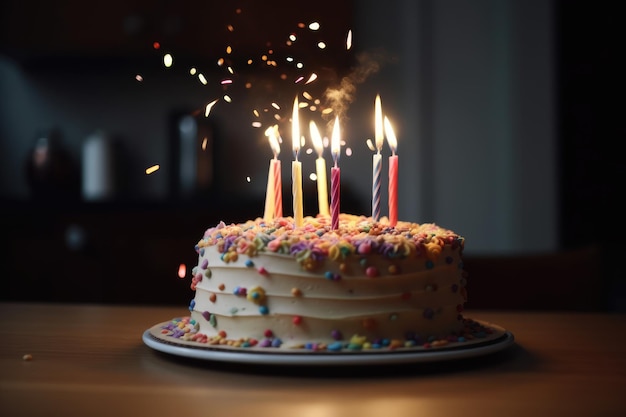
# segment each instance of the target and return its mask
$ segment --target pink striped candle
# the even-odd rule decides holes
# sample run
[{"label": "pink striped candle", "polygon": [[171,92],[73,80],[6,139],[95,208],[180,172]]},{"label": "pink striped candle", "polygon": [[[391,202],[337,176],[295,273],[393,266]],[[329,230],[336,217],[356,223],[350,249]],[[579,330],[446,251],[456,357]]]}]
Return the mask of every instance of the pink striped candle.
[{"label": "pink striped candle", "polygon": [[334,165],[331,169],[331,226],[332,230],[337,230],[339,227],[340,199],[340,169],[338,166],[338,161],[340,154],[340,138],[339,119],[336,117],[333,129],[331,143],[331,151],[334,162]]},{"label": "pink striped candle", "polygon": [[392,152],[392,156],[389,157],[389,187],[388,191],[389,217],[390,226],[395,227],[397,223],[398,199],[398,156],[396,155],[397,147],[397,141],[393,130],[389,121],[386,116],[384,119],[385,133],[387,140]]},{"label": "pink striped candle", "polygon": [[282,186],[281,167],[281,163],[279,159],[275,159],[273,174],[274,184],[274,197],[275,201],[274,208],[274,217],[278,218],[283,216],[282,203]]}]

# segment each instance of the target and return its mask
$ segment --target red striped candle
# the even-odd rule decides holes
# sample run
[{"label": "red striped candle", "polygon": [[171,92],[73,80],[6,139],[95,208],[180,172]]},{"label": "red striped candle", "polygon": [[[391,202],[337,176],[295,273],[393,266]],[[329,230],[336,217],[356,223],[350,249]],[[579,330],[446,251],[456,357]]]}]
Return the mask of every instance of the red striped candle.
[{"label": "red striped candle", "polygon": [[395,227],[397,223],[398,199],[398,156],[396,155],[397,147],[397,142],[395,134],[391,125],[387,117],[384,118],[385,135],[392,152],[392,156],[389,157],[389,187],[388,191],[389,217],[390,226]]},{"label": "red striped candle", "polygon": [[398,198],[397,200],[398,188],[398,156],[395,154],[389,157],[389,188],[388,192],[389,210],[389,218],[390,226],[395,227],[397,223],[397,206]]}]

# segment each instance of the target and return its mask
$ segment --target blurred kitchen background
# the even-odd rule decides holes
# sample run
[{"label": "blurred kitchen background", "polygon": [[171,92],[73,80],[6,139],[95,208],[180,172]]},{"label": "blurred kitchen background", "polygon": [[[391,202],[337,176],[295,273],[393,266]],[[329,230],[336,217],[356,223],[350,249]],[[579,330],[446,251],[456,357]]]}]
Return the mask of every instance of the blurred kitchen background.
[{"label": "blurred kitchen background", "polygon": [[[219,1],[114,0],[104,3],[64,0],[56,2],[5,0],[0,6],[0,196],[2,237],[0,299],[93,302],[185,304],[192,296],[188,278],[196,257],[193,247],[205,229],[221,220],[234,223],[262,215],[269,160],[273,157],[264,129],[277,122],[284,140],[281,150],[285,215],[291,215],[291,134],[289,120],[294,96],[306,91],[314,97],[300,112],[302,131],[309,141],[308,120],[315,120],[323,129],[334,114],[322,116],[327,88],[342,92],[342,212],[371,214],[371,152],[365,142],[374,135],[374,99],[378,93],[397,134],[400,171],[399,218],[416,222],[435,222],[464,235],[470,282],[470,306],[500,308],[498,292],[532,288],[520,307],[549,309],[556,298],[573,299],[567,308],[625,310],[626,277],[618,266],[625,247],[622,237],[624,222],[618,198],[626,168],[618,150],[623,137],[624,66],[618,62],[625,34],[612,2],[552,0],[421,0]],[[308,177],[314,171],[316,154],[308,141],[299,158],[304,163],[305,215],[317,213],[316,183]],[[173,56],[172,67],[164,66],[164,54]],[[206,118],[206,105],[219,98]],[[309,29],[310,22],[320,22],[319,30]],[[347,49],[348,30],[352,36],[352,47]],[[319,78],[305,85],[312,72]],[[148,174],[146,170],[158,164],[160,169]],[[326,165],[333,163],[326,148]]]}]

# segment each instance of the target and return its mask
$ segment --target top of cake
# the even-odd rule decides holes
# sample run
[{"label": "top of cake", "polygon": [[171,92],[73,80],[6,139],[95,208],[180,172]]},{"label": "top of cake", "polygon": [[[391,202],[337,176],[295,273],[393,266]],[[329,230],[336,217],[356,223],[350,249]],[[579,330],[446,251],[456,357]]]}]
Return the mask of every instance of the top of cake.
[{"label": "top of cake", "polygon": [[235,260],[238,254],[245,254],[251,257],[261,251],[294,256],[305,269],[312,269],[317,262],[325,259],[338,260],[354,255],[364,255],[377,253],[388,258],[420,257],[435,260],[446,244],[463,248],[465,239],[454,232],[431,223],[420,224],[399,221],[395,227],[391,227],[383,221],[375,221],[370,217],[347,214],[340,214],[338,229],[332,230],[330,216],[305,217],[301,227],[294,227],[294,220],[289,217],[281,217],[267,223],[262,217],[244,223],[227,225],[223,222],[207,230],[196,246],[197,252],[208,246],[216,246],[224,261]]}]

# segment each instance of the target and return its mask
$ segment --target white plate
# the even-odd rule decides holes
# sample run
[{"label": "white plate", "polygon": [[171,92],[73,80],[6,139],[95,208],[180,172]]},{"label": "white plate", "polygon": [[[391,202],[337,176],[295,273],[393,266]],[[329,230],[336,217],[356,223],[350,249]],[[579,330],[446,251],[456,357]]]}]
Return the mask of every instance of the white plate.
[{"label": "white plate", "polygon": [[203,343],[183,341],[160,333],[162,327],[169,322],[157,324],[143,333],[142,339],[147,346],[158,351],[177,356],[201,360],[247,364],[281,365],[372,365],[413,363],[424,362],[436,362],[482,356],[500,351],[514,344],[514,337],[512,333],[498,326],[476,320],[479,323],[492,329],[493,333],[484,338],[463,342],[450,343],[442,347],[425,348],[421,347],[411,348],[368,350],[343,352],[311,351],[302,349],[286,350],[279,350],[275,348],[238,348],[209,345]]}]

